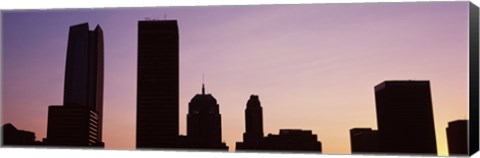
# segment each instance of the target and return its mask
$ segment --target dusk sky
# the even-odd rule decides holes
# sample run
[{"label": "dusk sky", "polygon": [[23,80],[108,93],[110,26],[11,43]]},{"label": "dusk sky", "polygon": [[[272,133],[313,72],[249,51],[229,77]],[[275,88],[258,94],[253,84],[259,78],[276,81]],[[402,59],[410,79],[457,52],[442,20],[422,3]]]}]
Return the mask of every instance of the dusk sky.
[{"label": "dusk sky", "polygon": [[446,156],[447,148],[445,129],[450,121],[468,118],[468,2],[424,2],[420,3],[372,3],[287,5],[180,7],[46,10],[2,11],[2,24],[2,123],[13,123],[17,128],[35,132],[38,141],[46,137],[48,105],[62,105],[68,29],[72,25],[88,22],[92,30],[98,23],[104,31],[105,52],[104,117],[103,139],[106,149],[135,149],[137,45],[137,21],[146,19],[178,19],[180,41],[180,134],[186,135],[186,117],[189,100],[196,94],[201,92],[202,74],[205,74],[206,92],[211,94],[219,101],[222,124],[222,137],[233,152],[235,148],[235,142],[242,141],[242,135],[245,130],[244,111],[250,94],[258,94],[263,110],[265,136],[269,133],[278,134],[279,129],[299,129],[312,130],[322,144],[324,154],[350,154],[349,129],[357,127],[368,127],[377,129],[375,107],[374,86],[386,80],[429,80],[431,85],[433,107],[438,153]]}]

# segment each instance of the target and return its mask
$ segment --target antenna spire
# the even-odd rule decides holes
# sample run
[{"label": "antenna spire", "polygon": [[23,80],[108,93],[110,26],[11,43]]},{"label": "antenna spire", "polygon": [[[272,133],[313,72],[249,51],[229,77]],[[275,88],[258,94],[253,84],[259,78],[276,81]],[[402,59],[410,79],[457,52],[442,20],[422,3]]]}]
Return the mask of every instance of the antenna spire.
[{"label": "antenna spire", "polygon": [[204,75],[202,72],[202,95],[205,95],[205,90],[204,79]]}]

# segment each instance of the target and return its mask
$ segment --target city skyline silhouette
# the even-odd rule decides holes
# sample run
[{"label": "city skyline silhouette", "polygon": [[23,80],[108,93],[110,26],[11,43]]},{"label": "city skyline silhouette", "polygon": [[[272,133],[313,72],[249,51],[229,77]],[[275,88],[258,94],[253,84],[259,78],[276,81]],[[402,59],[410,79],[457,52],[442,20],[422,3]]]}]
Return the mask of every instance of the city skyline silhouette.
[{"label": "city skyline silhouette", "polygon": [[[68,26],[85,22],[101,25],[105,35],[105,66],[103,139],[106,149],[135,149],[137,49],[137,21],[169,12],[169,19],[179,20],[179,85],[178,136],[186,135],[188,102],[198,91],[202,72],[208,75],[208,87],[221,107],[218,112],[222,114],[222,137],[231,151],[235,150],[235,142],[242,141],[245,125],[244,115],[245,103],[251,93],[262,97],[264,134],[277,133],[281,129],[308,129],[317,135],[322,144],[322,154],[350,154],[350,129],[356,127],[369,127],[377,130],[373,86],[385,80],[429,80],[432,85],[432,100],[437,148],[440,156],[448,153],[445,129],[450,121],[467,118],[468,74],[465,64],[468,60],[466,43],[468,23],[464,18],[468,2],[436,2],[432,3],[411,3],[355,4],[256,6],[152,8],[61,11],[15,12],[5,12],[2,18],[5,22],[4,31],[4,84],[3,124],[10,122],[18,128],[35,132],[37,138],[46,138],[47,110],[49,105],[61,105],[66,54]],[[20,40],[19,35],[32,35]]]},{"label": "city skyline silhouette", "polygon": [[[381,130],[373,130],[369,128],[354,128],[350,130],[350,137],[352,154],[365,153],[429,154],[437,155],[434,137],[431,98],[429,81],[396,80],[392,81],[385,81],[375,86],[376,97],[377,111],[377,117],[384,117],[377,123],[382,125]],[[245,124],[246,130],[244,134],[243,142],[236,142],[236,151],[285,152],[322,152],[322,146],[317,137],[311,130],[291,129],[280,129],[279,135],[269,134],[264,137],[263,128],[262,110],[258,95],[250,95],[245,112]],[[149,147],[143,146],[136,149],[148,148],[153,149],[169,149],[208,150],[229,149],[221,140],[221,131],[220,116],[218,112],[218,105],[212,95],[205,93],[205,85],[202,84],[201,94],[194,95],[189,105],[188,126],[187,136],[179,135],[168,136],[175,141],[170,142],[168,146],[158,146],[162,141],[152,141]],[[35,140],[35,133],[29,131],[19,130],[8,122],[1,128],[4,132],[2,145],[11,146],[79,146],[65,140],[53,143],[45,138],[42,142]],[[467,120],[456,120],[448,123],[447,132],[450,155],[466,155],[468,150]],[[72,111],[64,114],[77,117]],[[51,106],[48,108],[62,108],[62,106]],[[412,118],[401,118],[406,114]],[[77,108],[74,106],[66,106],[70,108]],[[418,128],[406,129],[413,126]],[[390,125],[401,125],[396,127]]]}]

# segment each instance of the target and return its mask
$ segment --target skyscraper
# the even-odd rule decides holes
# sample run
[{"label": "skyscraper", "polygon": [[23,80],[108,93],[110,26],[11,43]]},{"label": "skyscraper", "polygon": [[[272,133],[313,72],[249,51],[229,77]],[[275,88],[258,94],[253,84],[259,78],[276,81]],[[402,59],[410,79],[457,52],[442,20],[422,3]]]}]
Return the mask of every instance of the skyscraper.
[{"label": "skyscraper", "polygon": [[263,130],[263,114],[261,104],[257,95],[251,95],[249,99],[246,104],[245,115],[245,133],[243,133],[243,142],[237,142],[236,145],[236,150],[265,150],[266,146],[267,146],[264,135]]},{"label": "skyscraper", "polygon": [[468,153],[468,131],[467,133],[468,127],[468,121],[466,120],[457,120],[448,123],[448,127],[446,129],[449,153],[450,156],[455,155],[467,155]]},{"label": "skyscraper", "polygon": [[138,49],[137,94],[137,111],[136,134],[136,148],[173,148],[177,142],[179,131],[179,60],[179,34],[176,20],[153,20],[149,21],[138,21]]},{"label": "skyscraper", "polygon": [[103,32],[99,25],[91,32],[87,23],[75,25],[70,27],[68,42],[65,74],[64,93],[64,97],[63,106],[50,106],[49,111],[47,133],[47,144],[51,145],[76,146],[102,146],[103,106],[103,77],[104,63]]},{"label": "skyscraper", "polygon": [[255,143],[254,144],[259,142],[263,139],[264,135],[263,130],[263,119],[262,108],[260,104],[259,97],[256,95],[251,95],[249,100],[247,102],[247,107],[245,111],[245,132],[243,135],[243,142],[248,144],[253,143]]},{"label": "skyscraper", "polygon": [[187,117],[187,134],[188,140],[191,148],[212,149],[228,149],[225,143],[222,142],[221,121],[221,116],[219,112],[219,106],[216,99],[210,94],[206,94],[205,91],[204,85],[202,85],[202,93],[194,96],[189,103],[189,107]]},{"label": "skyscraper", "polygon": [[437,154],[436,144],[432,106],[432,102],[429,81],[386,81],[375,86],[375,94],[377,121],[379,134],[380,148],[380,152],[397,153],[409,153],[432,154]]}]

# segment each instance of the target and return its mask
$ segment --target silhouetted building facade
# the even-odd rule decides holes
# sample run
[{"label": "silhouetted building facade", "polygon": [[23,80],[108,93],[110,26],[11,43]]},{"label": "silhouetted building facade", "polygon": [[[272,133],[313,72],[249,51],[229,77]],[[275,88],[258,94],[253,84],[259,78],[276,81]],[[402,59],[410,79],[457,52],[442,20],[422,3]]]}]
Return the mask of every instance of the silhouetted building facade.
[{"label": "silhouetted building facade", "polygon": [[437,154],[432,106],[432,102],[429,81],[386,81],[374,87],[375,89],[375,94],[377,121],[379,134],[380,152],[397,153]]},{"label": "silhouetted building facade", "polygon": [[448,127],[446,129],[449,153],[450,156],[455,155],[467,155],[468,153],[468,132],[467,134],[468,126],[468,121],[466,120],[457,120],[448,123]]},{"label": "silhouetted building facade", "polygon": [[[103,83],[104,59],[103,36],[103,31],[98,24],[94,31],[89,30],[88,22],[83,24],[75,25],[70,27],[68,42],[66,63],[63,106],[50,106],[48,119],[46,144],[50,145],[73,146],[103,146],[102,138],[103,114]],[[83,127],[88,124],[93,125],[90,127]]]},{"label": "silhouetted building facade", "polygon": [[137,111],[136,134],[136,148],[173,148],[177,142],[179,131],[179,38],[179,34],[176,20],[155,20],[151,21],[138,21],[138,49],[137,94]]},{"label": "silhouetted building facade", "polygon": [[264,137],[263,132],[263,119],[262,108],[259,99],[258,95],[251,95],[247,103],[247,107],[245,111],[245,121],[246,125],[245,132],[243,135],[243,142],[236,142],[236,151],[273,151],[302,152],[316,152],[321,153],[322,149],[321,143],[317,139],[317,135],[313,134],[311,130],[287,129],[281,129],[278,135],[270,134],[266,137]]},{"label": "silhouetted building facade", "polygon": [[63,146],[96,146],[100,147],[103,146],[103,142],[98,141],[97,126],[98,128],[98,117],[97,113],[93,110],[87,107],[77,106],[49,106],[48,119],[47,134],[47,138],[45,143],[48,145]]},{"label": "silhouetted building facade", "polygon": [[222,142],[221,121],[221,116],[219,112],[219,106],[216,99],[210,94],[206,94],[205,91],[204,85],[202,85],[202,93],[194,96],[189,103],[189,107],[187,117],[187,136],[188,142],[186,146],[188,148],[211,149],[223,149],[227,150],[228,148],[225,143]]},{"label": "silhouetted building facade", "polygon": [[246,143],[256,143],[260,142],[263,138],[264,137],[263,128],[263,119],[262,108],[259,99],[257,95],[251,95],[249,100],[247,102],[247,107],[245,111],[245,132],[243,135],[243,142]]},{"label": "silhouetted building facade", "polygon": [[321,153],[322,149],[321,143],[317,139],[317,134],[312,134],[311,130],[288,129],[281,129],[278,135],[269,134],[265,139],[265,150],[276,151],[281,151],[304,152],[317,152]]},{"label": "silhouetted building facade", "polygon": [[40,145],[43,143],[36,141],[35,140],[35,133],[29,131],[21,130],[17,129],[16,127],[9,123],[2,125],[2,135],[3,133],[2,142],[3,140],[2,145],[7,146],[25,146],[36,145]]},{"label": "silhouetted building facade", "polygon": [[378,131],[374,130],[370,128],[354,128],[350,130],[351,149],[352,153],[352,154],[357,153],[372,153],[379,152],[379,144]]},{"label": "silhouetted building facade", "polygon": [[237,151],[254,151],[285,152],[303,152],[322,153],[322,147],[321,143],[317,139],[317,135],[313,134],[311,130],[287,129],[281,129],[278,135],[270,134],[266,137],[265,137],[260,141],[256,143],[247,143],[237,142],[236,147]]},{"label": "silhouetted building facade", "polygon": [[264,145],[264,141],[265,141],[264,137],[263,128],[263,114],[261,104],[257,95],[251,95],[248,101],[247,102],[245,112],[245,133],[243,133],[243,142],[237,142],[236,147],[237,150],[245,149],[250,150],[256,150],[256,149],[260,150],[265,148]]}]

